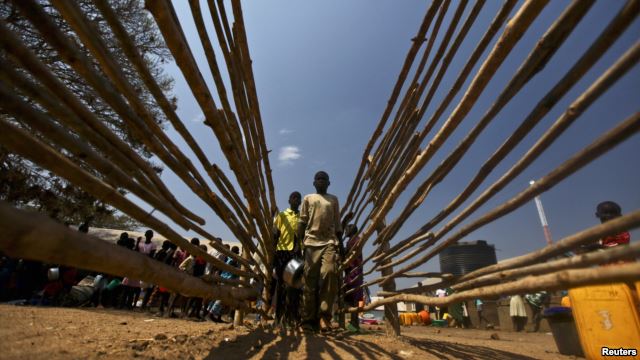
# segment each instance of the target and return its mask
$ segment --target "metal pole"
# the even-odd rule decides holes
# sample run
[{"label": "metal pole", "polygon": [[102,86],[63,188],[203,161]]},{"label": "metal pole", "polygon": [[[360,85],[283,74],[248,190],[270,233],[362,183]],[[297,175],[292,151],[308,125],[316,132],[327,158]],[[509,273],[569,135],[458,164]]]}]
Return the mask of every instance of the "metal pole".
[{"label": "metal pole", "polygon": [[[534,199],[537,209],[540,220],[541,223],[543,228],[544,234],[547,244],[547,245],[551,245],[552,243],[552,239],[550,231],[544,210],[540,197],[541,196],[536,196]],[[535,182],[536,181],[532,180],[528,183],[532,186]]]}]

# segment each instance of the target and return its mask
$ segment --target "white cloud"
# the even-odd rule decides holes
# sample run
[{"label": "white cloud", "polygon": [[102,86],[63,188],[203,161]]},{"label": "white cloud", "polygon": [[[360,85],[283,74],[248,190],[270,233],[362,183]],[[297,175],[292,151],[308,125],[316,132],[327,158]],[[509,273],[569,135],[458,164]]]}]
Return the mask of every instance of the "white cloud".
[{"label": "white cloud", "polygon": [[285,136],[283,135],[288,135],[293,133],[295,131],[285,128],[283,128],[279,130],[279,134]]},{"label": "white cloud", "polygon": [[300,149],[296,146],[285,146],[280,148],[278,158],[281,165],[293,165],[294,160],[296,160],[302,157],[300,153]]},{"label": "white cloud", "polygon": [[191,122],[198,123],[203,123],[205,119],[204,113],[200,112],[190,120]]}]

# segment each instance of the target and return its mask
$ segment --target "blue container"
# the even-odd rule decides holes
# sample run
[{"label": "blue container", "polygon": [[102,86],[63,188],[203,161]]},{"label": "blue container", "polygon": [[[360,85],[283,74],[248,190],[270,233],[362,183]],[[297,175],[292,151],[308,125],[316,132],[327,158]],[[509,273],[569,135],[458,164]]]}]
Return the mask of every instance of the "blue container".
[{"label": "blue container", "polygon": [[556,344],[559,352],[564,355],[571,355],[585,357],[580,342],[579,337],[572,314],[571,308],[565,307],[550,307],[544,311],[544,316],[547,320],[549,324]]}]

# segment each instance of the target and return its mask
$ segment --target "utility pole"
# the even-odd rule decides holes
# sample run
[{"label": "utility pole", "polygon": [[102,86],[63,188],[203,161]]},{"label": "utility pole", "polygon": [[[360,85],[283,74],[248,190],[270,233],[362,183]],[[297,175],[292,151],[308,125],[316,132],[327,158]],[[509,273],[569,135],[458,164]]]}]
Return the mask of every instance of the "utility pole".
[{"label": "utility pole", "polygon": [[[544,234],[547,244],[547,245],[551,245],[552,243],[552,239],[550,231],[544,210],[541,200],[539,196],[536,196],[534,199],[537,209],[540,220],[541,223],[543,228]],[[529,183],[532,186],[536,182],[532,179]]]}]

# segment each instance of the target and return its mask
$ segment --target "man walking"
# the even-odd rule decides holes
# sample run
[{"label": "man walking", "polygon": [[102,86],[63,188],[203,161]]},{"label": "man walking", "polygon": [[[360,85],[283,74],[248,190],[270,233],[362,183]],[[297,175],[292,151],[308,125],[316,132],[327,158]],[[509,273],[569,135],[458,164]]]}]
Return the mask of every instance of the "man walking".
[{"label": "man walking", "polygon": [[322,332],[331,330],[331,313],[338,286],[336,272],[337,246],[342,233],[338,200],[336,196],[327,193],[327,189],[330,184],[328,174],[322,170],[315,174],[313,184],[316,190],[315,194],[306,195],[302,202],[298,231],[299,237],[304,239],[304,281],[302,319],[304,331],[312,331],[318,326]]},{"label": "man walking", "polygon": [[299,255],[301,248],[299,239],[296,232],[299,220],[299,209],[301,202],[301,194],[295,190],[289,197],[289,208],[279,213],[274,220],[274,236],[276,245],[275,260],[274,264],[277,280],[276,291],[276,324],[285,325],[285,323],[293,324],[299,322],[298,301],[297,289],[288,289],[283,279],[283,271],[290,260]]}]

